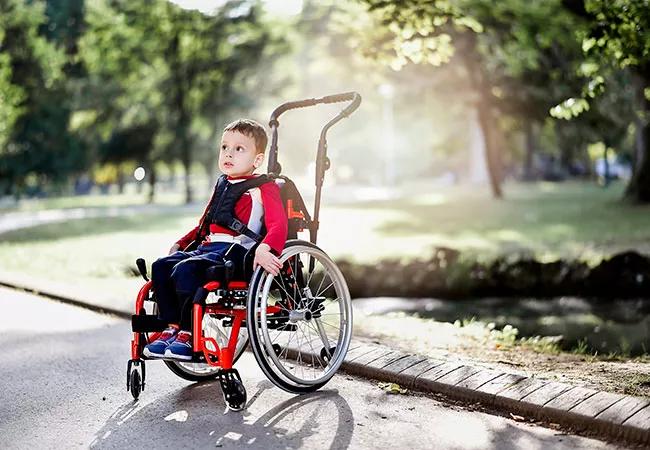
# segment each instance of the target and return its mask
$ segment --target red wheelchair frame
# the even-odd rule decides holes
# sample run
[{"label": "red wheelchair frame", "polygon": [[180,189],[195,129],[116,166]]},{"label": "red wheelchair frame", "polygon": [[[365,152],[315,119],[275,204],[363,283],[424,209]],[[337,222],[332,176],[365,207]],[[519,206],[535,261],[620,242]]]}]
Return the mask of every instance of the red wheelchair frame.
[{"label": "red wheelchair frame", "polygon": [[[204,306],[194,304],[192,314],[193,340],[192,345],[194,353],[202,353],[207,364],[227,370],[233,368],[235,351],[238,342],[239,332],[246,315],[246,310],[239,308],[227,308],[217,305],[208,305]],[[203,314],[218,314],[232,317],[232,329],[230,338],[227,346],[222,348],[218,344],[214,338],[202,336]],[[146,343],[142,341],[143,333],[134,332],[134,336],[131,342],[131,358],[135,360],[142,359],[142,349],[145,345],[158,339],[163,332],[154,332],[149,335]],[[152,285],[152,281],[148,281],[140,290],[136,302],[136,313],[144,310],[144,301],[149,299],[149,295]],[[227,290],[231,292],[246,291],[249,283],[242,281],[232,281],[228,283]],[[203,286],[209,292],[214,292],[221,287],[219,281],[210,281]],[[272,314],[281,311],[279,306],[268,306],[266,312]],[[208,348],[207,343],[211,344],[212,349]]]}]

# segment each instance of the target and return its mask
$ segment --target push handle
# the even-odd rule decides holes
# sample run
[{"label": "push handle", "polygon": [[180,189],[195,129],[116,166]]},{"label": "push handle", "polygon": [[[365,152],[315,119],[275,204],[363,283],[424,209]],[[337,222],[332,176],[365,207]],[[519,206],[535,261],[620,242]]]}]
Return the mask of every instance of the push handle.
[{"label": "push handle", "polygon": [[337,94],[321,97],[289,102],[283,104],[278,107],[272,112],[269,123],[269,127],[278,126],[278,117],[285,112],[289,110],[313,106],[320,104],[327,104],[344,102],[349,101],[353,102],[341,113],[347,116],[349,115],[357,109],[361,102],[361,98],[359,94],[355,92],[348,92],[346,93]]}]

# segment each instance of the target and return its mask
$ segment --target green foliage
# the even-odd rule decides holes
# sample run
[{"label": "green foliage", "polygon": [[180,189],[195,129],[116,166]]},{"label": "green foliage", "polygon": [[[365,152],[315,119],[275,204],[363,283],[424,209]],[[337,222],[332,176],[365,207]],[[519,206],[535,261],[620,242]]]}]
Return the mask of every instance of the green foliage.
[{"label": "green foliage", "polygon": [[24,2],[16,0],[0,1],[0,95],[3,100],[0,104],[0,191],[19,193],[27,186],[28,179],[34,189],[39,190],[45,182],[62,182],[70,172],[79,168],[83,163],[77,141],[67,130],[67,120],[70,110],[65,89],[62,69],[66,61],[65,54],[43,35],[42,30],[48,28],[48,20],[43,2]]},{"label": "green foliage", "polygon": [[[254,94],[246,84],[255,74],[255,67],[281,49],[282,39],[261,18],[259,2],[238,0],[223,3],[212,16],[185,9],[167,1],[60,0],[0,0],[0,193],[21,193],[27,184],[42,191],[46,185],[63,181],[102,160],[117,163],[129,160],[154,167],[155,160],[182,161],[187,171],[192,166],[194,148],[214,153],[215,125],[224,122],[231,111],[250,107],[254,102]],[[204,159],[211,170],[214,155]]]},{"label": "green foliage", "polygon": [[[215,139],[215,121],[224,120],[228,113],[243,104],[252,103],[253,94],[244,89],[243,81],[254,73],[268,46],[274,44],[270,31],[260,18],[258,2],[231,1],[220,7],[214,15],[205,15],[195,10],[186,10],[167,2],[94,2],[88,7],[88,30],[80,41],[81,55],[90,75],[88,86],[90,94],[81,109],[95,110],[96,122],[86,124],[89,136],[110,142],[102,154],[106,160],[121,161],[128,156],[134,159],[173,161],[178,158],[189,171],[198,142]],[[156,131],[139,152],[119,148],[124,136],[141,127]],[[204,145],[206,151],[214,153],[216,144]]]},{"label": "green foliage", "polygon": [[576,117],[581,114],[581,113],[590,109],[589,104],[587,100],[583,98],[569,98],[560,104],[553,107],[550,111],[550,115],[556,118],[561,119],[569,119],[573,117]]},{"label": "green foliage", "polygon": [[[12,74],[12,69],[10,63],[10,57],[6,54],[0,54],[0,157],[7,152],[6,145],[9,139],[15,123],[20,117],[23,112],[21,105],[24,100],[25,96],[24,90],[19,85],[11,84]],[[2,36],[0,36],[0,43],[2,40]]]},{"label": "green foliage", "polygon": [[650,23],[650,5],[647,0],[612,0],[604,2],[599,0],[586,0],[584,4],[586,11],[593,17],[590,33],[584,37],[583,48],[587,53],[599,53],[613,59],[620,67],[633,66],[641,68],[647,67],[650,57],[650,31],[648,27]]}]

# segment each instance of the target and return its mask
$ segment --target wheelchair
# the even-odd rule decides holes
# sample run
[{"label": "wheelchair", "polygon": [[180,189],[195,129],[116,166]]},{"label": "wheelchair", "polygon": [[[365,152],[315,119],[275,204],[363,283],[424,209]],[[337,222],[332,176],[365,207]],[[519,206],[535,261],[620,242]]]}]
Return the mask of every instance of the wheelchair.
[{"label": "wheelchair", "polygon": [[[275,109],[270,117],[271,139],[267,175],[279,185],[289,225],[287,242],[279,259],[283,265],[277,277],[259,267],[253,271],[252,265],[255,247],[249,249],[243,261],[238,264],[228,260],[209,268],[206,273],[206,283],[196,291],[192,304],[193,358],[189,361],[161,359],[174,374],[189,381],[219,380],[225,403],[232,410],[241,410],[246,406],[247,394],[239,373],[233,366],[250,343],[255,359],[268,379],[282,390],[297,394],[315,391],[327,383],[343,363],[352,337],[352,309],[350,295],[343,275],[327,254],[316,245],[319,222],[321,191],[325,172],[331,164],[327,155],[327,132],[335,124],[355,111],[361,103],[361,98],[356,91],[317,98],[284,103]],[[311,216],[296,186],[289,178],[281,174],[281,166],[278,161],[278,118],[282,113],[294,109],[339,102],[351,102],[324,126],[320,134],[316,160],[315,195]],[[140,257],[135,263],[145,281],[137,296],[132,323],[131,357],[127,365],[127,389],[136,400],[145,388],[146,376],[144,346],[158,338],[167,325],[158,319],[155,293],[147,274],[145,261]],[[300,231],[309,231],[309,241],[297,239]]]}]

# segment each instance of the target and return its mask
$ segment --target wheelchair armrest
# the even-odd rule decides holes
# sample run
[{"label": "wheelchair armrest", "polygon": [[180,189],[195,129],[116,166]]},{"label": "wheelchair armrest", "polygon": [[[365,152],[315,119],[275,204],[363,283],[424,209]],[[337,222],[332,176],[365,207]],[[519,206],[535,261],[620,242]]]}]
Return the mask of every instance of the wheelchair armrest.
[{"label": "wheelchair armrest", "polygon": [[223,286],[227,286],[230,281],[235,280],[249,280],[253,273],[253,263],[257,244],[247,250],[241,262],[235,263],[234,261],[226,259],[224,262],[217,262],[207,268],[205,273],[206,277],[206,282],[213,281],[219,281]]},{"label": "wheelchair armrest", "polygon": [[242,279],[248,280],[252,277],[253,273],[253,264],[256,250],[259,244],[256,244],[249,249],[244,256],[243,261],[240,267],[241,272],[242,276]]},{"label": "wheelchair armrest", "polygon": [[233,277],[235,273],[235,265],[231,260],[227,260],[223,262],[218,262],[206,269],[206,281],[218,281],[226,285]]},{"label": "wheelchair armrest", "polygon": [[207,268],[205,273],[206,277],[206,281],[221,281],[222,283],[225,273],[225,263],[219,262]]}]

